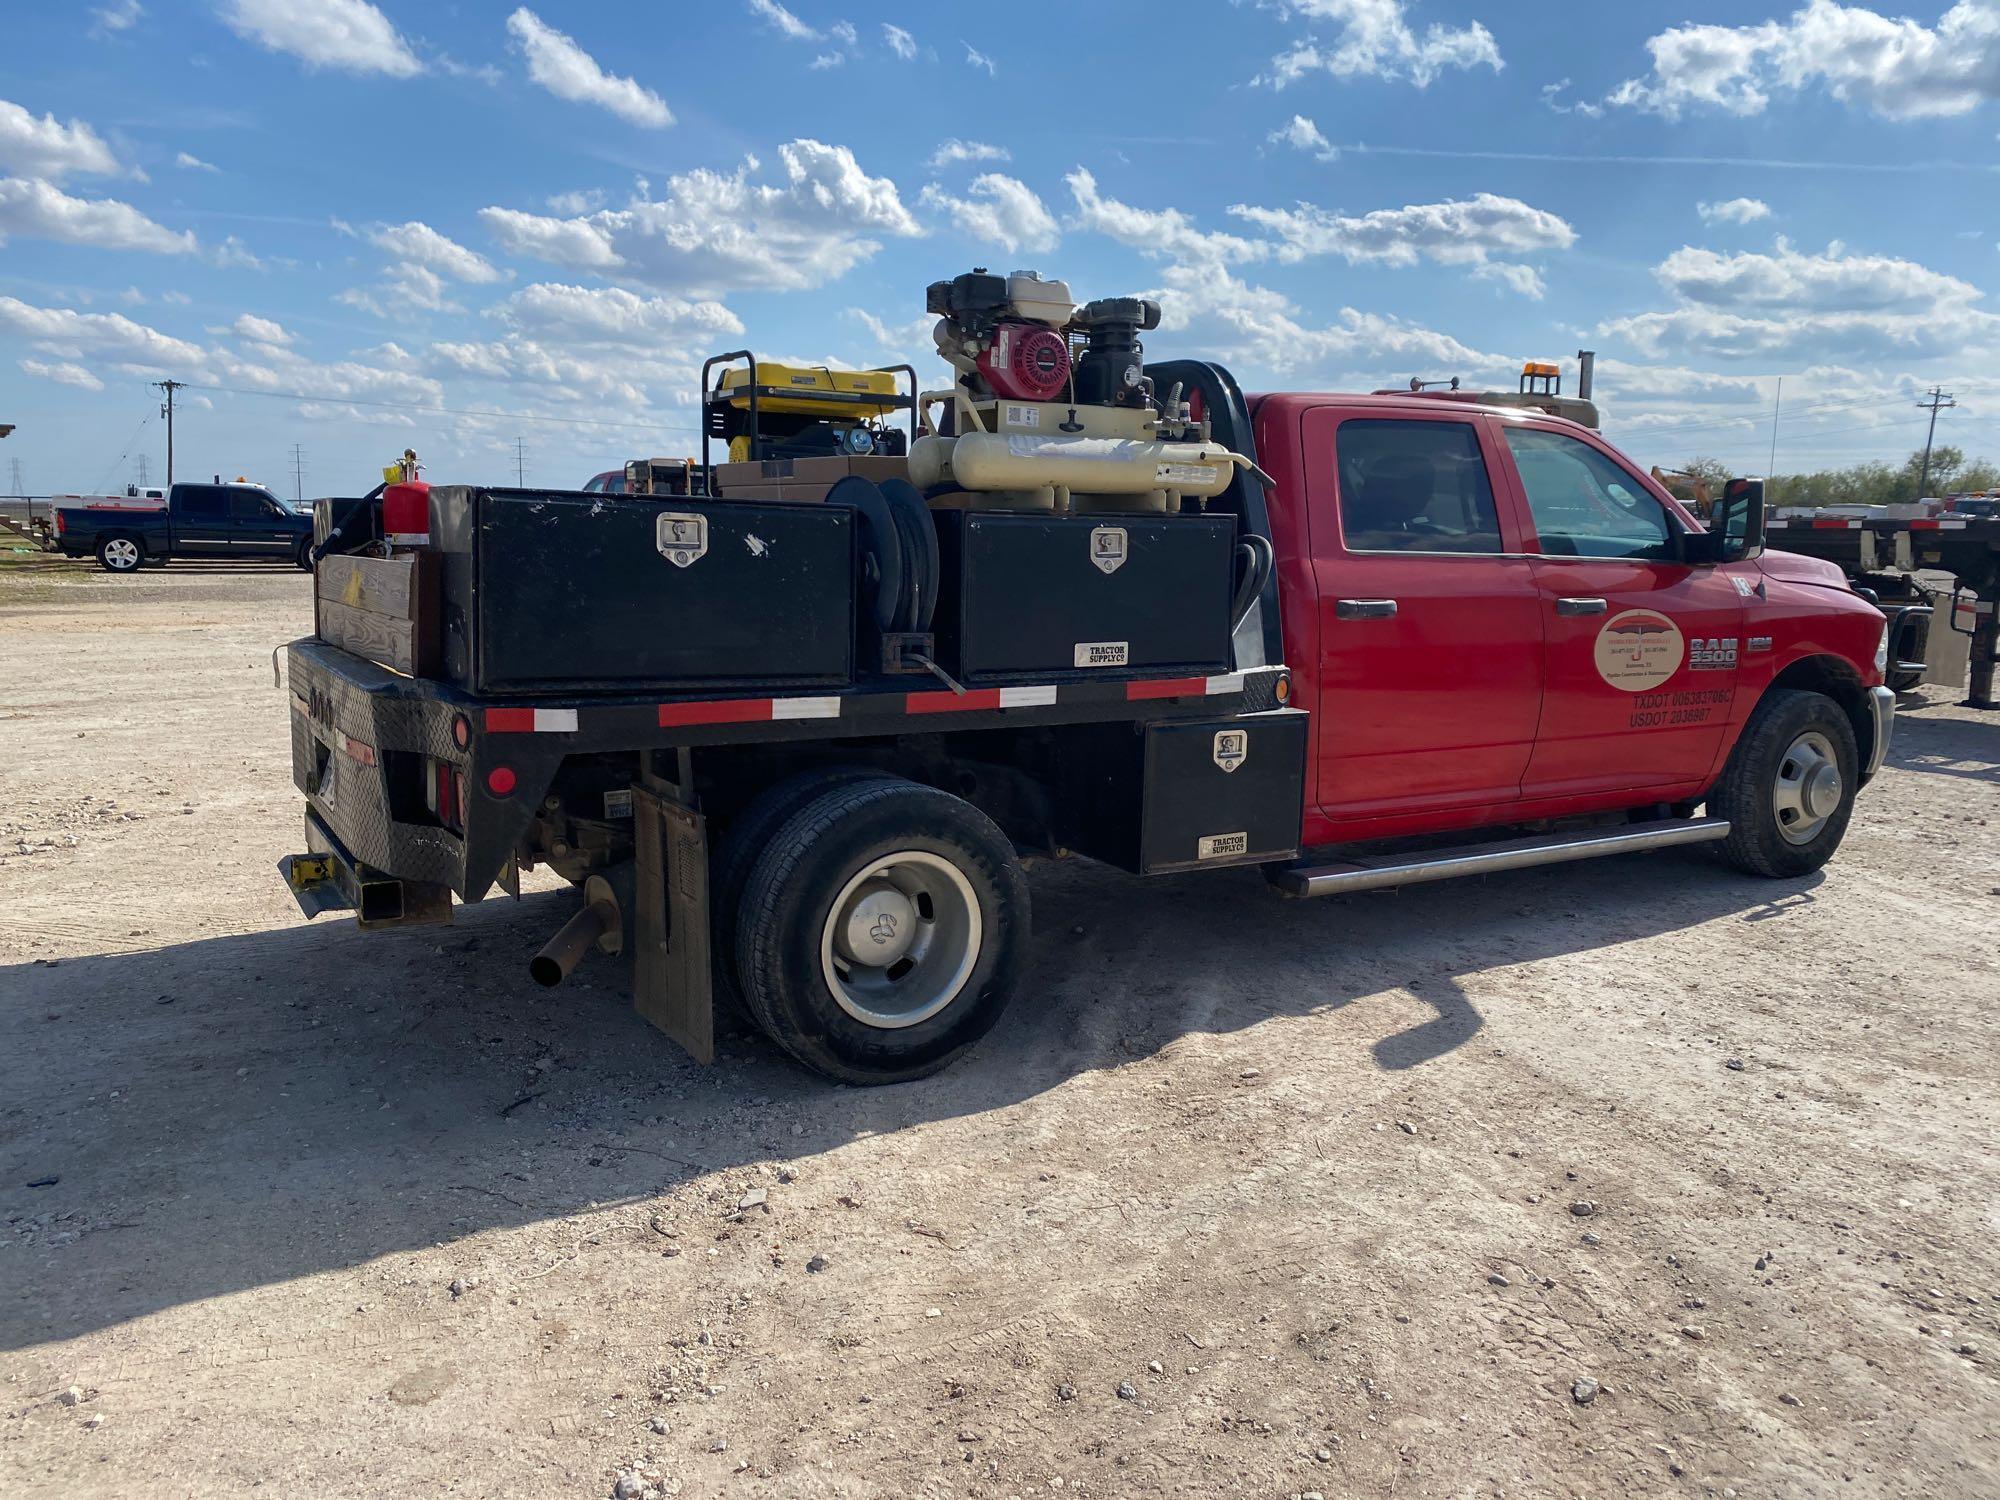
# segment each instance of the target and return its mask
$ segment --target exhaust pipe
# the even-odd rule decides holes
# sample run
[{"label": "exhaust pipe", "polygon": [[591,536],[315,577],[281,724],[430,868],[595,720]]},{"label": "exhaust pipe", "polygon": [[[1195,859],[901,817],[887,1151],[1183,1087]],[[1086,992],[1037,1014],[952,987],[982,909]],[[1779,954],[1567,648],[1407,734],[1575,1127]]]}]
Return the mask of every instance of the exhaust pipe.
[{"label": "exhaust pipe", "polygon": [[529,962],[530,976],[545,987],[554,987],[562,982],[591,948],[608,934],[617,934],[620,930],[619,907],[613,899],[601,898],[592,901],[572,916]]},{"label": "exhaust pipe", "polygon": [[1579,364],[1577,394],[1580,399],[1591,400],[1594,384],[1594,351],[1579,351],[1577,356]]}]

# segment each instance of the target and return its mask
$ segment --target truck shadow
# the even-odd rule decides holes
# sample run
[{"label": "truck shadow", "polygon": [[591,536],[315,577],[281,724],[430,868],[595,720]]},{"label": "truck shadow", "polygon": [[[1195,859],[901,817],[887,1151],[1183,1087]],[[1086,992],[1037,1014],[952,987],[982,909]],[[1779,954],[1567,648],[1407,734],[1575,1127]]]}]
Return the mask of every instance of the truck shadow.
[{"label": "truck shadow", "polygon": [[[1060,1088],[1080,1074],[1143,1063],[1197,1032],[1234,1038],[1226,1064],[1281,1071],[1297,1029],[1254,1032],[1261,1024],[1364,1006],[1362,1026],[1322,1032],[1319,1047],[1379,1032],[1354,1066],[1414,1070],[1480,1034],[1477,996],[1489,971],[1754,915],[1771,897],[1811,885],[1750,883],[1688,850],[1391,892],[1298,903],[1274,898],[1254,871],[1141,881],[1081,863],[1035,869],[1036,960],[1013,1011],[973,1053],[940,1077],[889,1089],[840,1088],[799,1071],[760,1039],[728,1029],[715,1067],[698,1067],[635,1016],[621,967],[593,958],[560,991],[541,990],[525,977],[525,960],[573,907],[567,891],[464,908],[452,926],[362,935],[344,920],[0,970],[0,1208],[11,1244],[11,1292],[0,1304],[0,1348],[18,1351],[188,1303],[666,1191],[698,1175],[832,1150],[854,1139],[1001,1108]],[[1432,1014],[1399,1025],[1414,1000]]]},{"label": "truck shadow", "polygon": [[[1928,718],[1917,712],[1899,712],[1887,764],[1900,770],[2000,783],[2000,713],[1978,723],[1956,718]],[[1917,708],[1933,706],[1927,702]]]}]

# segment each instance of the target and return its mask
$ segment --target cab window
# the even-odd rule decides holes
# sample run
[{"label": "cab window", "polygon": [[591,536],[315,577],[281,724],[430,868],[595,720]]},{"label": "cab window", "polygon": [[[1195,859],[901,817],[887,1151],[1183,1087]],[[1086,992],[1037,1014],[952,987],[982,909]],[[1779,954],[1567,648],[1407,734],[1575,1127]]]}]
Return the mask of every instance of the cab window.
[{"label": "cab window", "polygon": [[1541,555],[1606,558],[1669,559],[1676,555],[1675,533],[1665,509],[1629,473],[1588,444],[1567,434],[1508,425],[1503,429],[1536,530]]},{"label": "cab window", "polygon": [[261,491],[235,490],[230,493],[230,510],[234,520],[251,522],[271,520],[274,516],[277,508],[274,502]]},{"label": "cab window", "polygon": [[200,486],[187,488],[179,497],[179,513],[182,519],[203,521],[222,520],[228,513],[228,492],[211,487]]},{"label": "cab window", "polygon": [[1475,428],[1470,423],[1385,419],[1349,419],[1335,433],[1341,534],[1349,551],[1392,551],[1496,554],[1502,551],[1496,504]]}]

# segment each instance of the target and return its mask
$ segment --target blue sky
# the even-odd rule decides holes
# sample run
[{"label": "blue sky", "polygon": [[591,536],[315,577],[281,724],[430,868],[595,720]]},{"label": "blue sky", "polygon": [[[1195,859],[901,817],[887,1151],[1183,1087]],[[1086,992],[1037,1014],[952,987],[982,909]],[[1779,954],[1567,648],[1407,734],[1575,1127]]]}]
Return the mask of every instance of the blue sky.
[{"label": "blue sky", "polygon": [[1708,454],[1761,473],[1778,401],[1780,470],[1905,454],[1923,439],[1915,398],[1934,382],[1959,395],[1940,436],[1994,455],[2000,448],[2000,0],[1919,1],[1910,15],[1837,4],[1500,5],[1487,0],[1296,0],[877,7],[806,0],[428,5],[405,0],[110,0],[8,8],[0,70],[0,417],[31,492],[91,490],[164,469],[164,439],[148,380],[186,380],[177,435],[181,474],[243,473],[291,492],[293,444],[304,448],[307,495],[364,488],[393,453],[414,444],[436,480],[512,478],[519,442],[530,482],[571,485],[630,456],[688,451],[699,360],[720,347],[860,365],[926,354],[923,285],[977,264],[1065,277],[1080,297],[1149,291],[1167,308],[1152,353],[1222,357],[1250,388],[1353,389],[1447,374],[1511,386],[1520,360],[1597,349],[1607,433],[1648,463]]}]

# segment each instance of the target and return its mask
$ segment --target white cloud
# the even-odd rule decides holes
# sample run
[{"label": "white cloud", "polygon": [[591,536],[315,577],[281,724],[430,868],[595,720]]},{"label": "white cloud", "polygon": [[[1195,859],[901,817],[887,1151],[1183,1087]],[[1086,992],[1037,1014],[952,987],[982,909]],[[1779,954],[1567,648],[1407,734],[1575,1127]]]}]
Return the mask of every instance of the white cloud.
[{"label": "white cloud", "polygon": [[90,351],[149,369],[194,368],[206,359],[201,346],[173,337],[115,313],[83,313],[70,309],[36,307],[7,295],[0,295],[0,326],[37,343]]},{"label": "white cloud", "polygon": [[[1577,237],[1572,225],[1557,215],[1509,197],[1480,192],[1472,198],[1378,210],[1359,216],[1336,215],[1308,203],[1284,210],[1232,204],[1229,213],[1276,234],[1275,258],[1288,264],[1323,255],[1338,255],[1351,263],[1371,262],[1407,268],[1422,259],[1450,265],[1482,265],[1493,255],[1520,256],[1568,249]],[[1519,270],[1497,274],[1518,278]]]},{"label": "white cloud", "polygon": [[421,70],[417,56],[383,13],[367,0],[222,0],[220,11],[223,20],[241,36],[270,50],[292,54],[312,69],[324,68],[359,74],[377,73],[397,78],[415,77]]},{"label": "white cloud", "polygon": [[884,22],[882,28],[885,41],[896,57],[904,61],[914,60],[919,50],[913,33],[899,26]]},{"label": "white cloud", "polygon": [[1772,211],[1766,203],[1756,199],[1740,197],[1728,200],[1699,202],[1697,206],[1698,214],[1704,223],[1723,223],[1746,225],[1756,220],[1769,217]]},{"label": "white cloud", "polygon": [[86,200],[69,196],[47,182],[36,179],[0,178],[0,242],[13,235],[105,249],[174,254],[191,253],[199,248],[192,233],[168,230],[128,204],[110,199]]},{"label": "white cloud", "polygon": [[143,7],[138,0],[111,0],[113,2],[94,9],[91,31],[92,36],[101,37],[124,32],[135,26],[143,14]]},{"label": "white cloud", "polygon": [[238,337],[259,343],[277,346],[287,346],[293,341],[293,335],[277,322],[252,314],[244,313],[237,318],[228,331]]},{"label": "white cloud", "polygon": [[169,290],[160,294],[160,301],[175,305],[189,305],[192,301],[191,297],[186,293],[176,290]]},{"label": "white cloud", "polygon": [[1060,240],[1057,222],[1034,192],[1017,179],[992,172],[977,177],[968,188],[969,197],[954,197],[932,183],[922,191],[921,200],[925,205],[948,213],[961,232],[975,239],[991,242],[1009,251],[1045,252],[1054,249]]},{"label": "white cloud", "polygon": [[1655,268],[1655,276],[1676,301],[1672,308],[1606,321],[1599,332],[1626,340],[1647,356],[1829,360],[1941,355],[2000,342],[2000,317],[1979,307],[1983,294],[1972,284],[1913,262],[1888,256],[1851,254],[1839,242],[1818,253],[1800,252],[1781,239],[1771,253],[1722,254],[1692,247],[1678,249]]},{"label": "white cloud", "polygon": [[213,174],[220,172],[218,167],[185,151],[179,151],[174,158],[174,164],[177,168],[204,172]]},{"label": "white cloud", "polygon": [[1100,195],[1094,175],[1080,167],[1065,177],[1075,203],[1074,227],[1103,234],[1151,257],[1214,265],[1260,259],[1267,253],[1267,246],[1233,235],[1200,230],[1188,216],[1176,209],[1146,210]]},{"label": "white cloud", "polygon": [[523,334],[560,344],[656,349],[680,343],[703,349],[716,337],[741,335],[745,328],[735,314],[718,302],[663,296],[643,297],[622,288],[589,288],[559,283],[537,283],[523,288],[488,311]]},{"label": "white cloud", "polygon": [[560,215],[571,216],[587,214],[602,207],[606,196],[603,190],[574,190],[555,194],[546,199],[546,206],[553,212]]},{"label": "white cloud", "polygon": [[1818,84],[1837,99],[1894,119],[1961,115],[2000,97],[2000,9],[1989,0],[1958,0],[1933,27],[1830,0],[1811,0],[1787,19],[1746,26],[1690,25],[1671,28],[1647,40],[1653,70],[1647,79],[1627,79],[1608,95],[1609,103],[1676,117],[1687,107],[1706,107],[1751,116],[1767,108],[1774,90],[1799,91]]},{"label": "white cloud", "polygon": [[411,221],[399,225],[378,227],[369,234],[372,243],[404,262],[422,265],[467,283],[491,283],[504,279],[504,273],[479,254],[461,245],[422,222]]},{"label": "white cloud", "polygon": [[820,39],[821,33],[803,21],[794,13],[774,0],[747,0],[749,11],[788,39],[796,41],[813,41]]},{"label": "white cloud", "polygon": [[752,157],[730,175],[702,169],[672,176],[662,197],[652,198],[644,184],[626,206],[568,218],[552,218],[500,207],[480,211],[489,230],[509,252],[693,296],[749,289],[802,290],[826,284],[876,253],[876,234],[915,238],[923,232],[901,201],[893,180],[868,176],[847,148],[801,138],[778,148],[784,179],[775,183],[755,180],[761,165]]},{"label": "white cloud", "polygon": [[821,71],[842,66],[846,60],[845,54],[836,51],[817,54],[808,65],[809,70]]},{"label": "white cloud", "polygon": [[608,74],[571,37],[546,25],[531,11],[521,6],[508,17],[507,30],[526,59],[530,79],[551,93],[569,101],[597,105],[635,125],[661,129],[674,123],[674,115],[659,95],[630,78]]},{"label": "white cloud", "polygon": [[1322,162],[1338,159],[1339,151],[1324,135],[1314,121],[1307,117],[1295,114],[1287,124],[1272,132],[1266,138],[1268,144],[1283,144],[1301,152],[1309,153]]},{"label": "white cloud", "polygon": [[1433,21],[1420,36],[1407,20],[1405,0],[1287,0],[1281,7],[1291,16],[1335,28],[1332,40],[1324,45],[1311,35],[1272,59],[1269,70],[1257,80],[1278,90],[1320,71],[1339,79],[1361,76],[1407,80],[1424,89],[1446,68],[1469,69],[1482,65],[1499,71],[1504,65],[1493,35],[1478,22],[1455,28]]},{"label": "white cloud", "polygon": [[0,167],[47,180],[60,180],[71,173],[106,176],[122,174],[123,169],[107,145],[86,122],[73,118],[66,126],[49,113],[38,118],[18,104],[0,98]]},{"label": "white cloud", "polygon": [[1488,261],[1476,265],[1471,273],[1474,278],[1498,282],[1517,294],[1532,300],[1542,300],[1545,295],[1546,287],[1539,272],[1533,267],[1511,263]]},{"label": "white cloud", "polygon": [[927,162],[934,171],[956,164],[1011,160],[1011,153],[1004,148],[981,142],[948,138],[939,144]]},{"label": "white cloud", "polygon": [[977,49],[970,43],[962,40],[966,62],[972,67],[982,69],[991,77],[997,76],[997,62],[991,57]]},{"label": "white cloud", "polygon": [[19,368],[27,374],[61,384],[89,391],[100,391],[104,389],[104,382],[81,365],[68,362],[51,363],[25,358],[18,361]]}]

